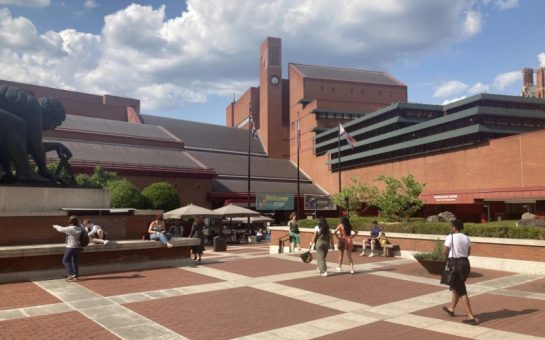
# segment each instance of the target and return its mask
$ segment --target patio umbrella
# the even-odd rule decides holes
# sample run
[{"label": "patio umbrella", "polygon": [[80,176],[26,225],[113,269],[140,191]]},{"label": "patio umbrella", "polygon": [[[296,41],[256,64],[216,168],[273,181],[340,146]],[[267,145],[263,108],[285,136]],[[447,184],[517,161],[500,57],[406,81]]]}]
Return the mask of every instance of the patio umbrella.
[{"label": "patio umbrella", "polygon": [[229,218],[229,229],[232,229],[232,218],[237,217],[241,218],[246,217],[242,222],[246,222],[248,217],[256,216],[260,216],[260,213],[249,209],[232,204],[216,209],[213,211]]},{"label": "patio umbrella", "polygon": [[[261,216],[250,217],[250,222],[253,223],[271,222],[275,220],[274,219],[269,217],[260,215]],[[247,220],[246,218],[238,217],[231,219],[236,222],[246,222]]]},{"label": "patio umbrella", "polygon": [[189,205],[169,211],[164,213],[163,216],[166,218],[179,219],[185,217],[193,217],[197,216],[212,217],[219,217],[222,215],[209,209],[195,205],[189,203]]},{"label": "patio umbrella", "polygon": [[229,204],[229,205],[213,210],[215,212],[226,217],[245,217],[260,216],[260,213],[249,209],[232,204]]}]

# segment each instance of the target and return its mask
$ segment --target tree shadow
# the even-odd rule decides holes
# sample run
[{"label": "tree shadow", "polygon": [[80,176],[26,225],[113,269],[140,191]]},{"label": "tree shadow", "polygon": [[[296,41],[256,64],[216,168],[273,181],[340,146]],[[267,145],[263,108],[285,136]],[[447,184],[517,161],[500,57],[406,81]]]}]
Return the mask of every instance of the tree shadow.
[{"label": "tree shadow", "polygon": [[534,308],[521,310],[519,311],[507,309],[504,309],[496,311],[491,312],[479,313],[477,316],[481,323],[497,319],[503,319],[516,316],[530,314],[540,310]]}]

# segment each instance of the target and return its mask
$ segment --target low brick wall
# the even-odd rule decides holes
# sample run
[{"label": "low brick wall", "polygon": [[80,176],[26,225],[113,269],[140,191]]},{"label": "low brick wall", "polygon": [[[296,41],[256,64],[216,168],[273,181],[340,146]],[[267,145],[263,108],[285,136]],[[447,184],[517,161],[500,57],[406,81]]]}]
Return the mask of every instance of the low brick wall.
[{"label": "low brick wall", "polygon": [[[500,266],[502,270],[517,271],[528,273],[534,273],[540,275],[545,275],[545,254],[545,240],[505,239],[497,238],[471,237],[472,246],[471,251],[472,265],[487,266],[486,262],[490,263],[492,268]],[[446,235],[405,234],[399,233],[387,233],[388,240],[393,244],[398,244],[401,249],[402,256],[412,258],[412,252],[427,252],[432,251],[437,240],[444,241]],[[278,246],[279,239],[284,238],[288,235],[288,227],[271,227],[271,251]],[[301,247],[307,248],[312,238],[313,233],[313,229],[309,228],[301,228]],[[353,243],[357,246],[361,247],[363,240],[369,237],[369,231],[359,232]],[[509,263],[503,263],[497,260],[503,260],[512,261]],[[526,266],[526,268],[517,268],[520,266]],[[288,247],[288,241],[284,244]]]},{"label": "low brick wall", "polygon": [[[54,224],[66,226],[68,221],[68,215],[62,212],[57,215],[27,216],[0,216],[0,246],[26,245],[54,243],[62,243],[65,239],[65,235],[60,233],[51,227]],[[156,212],[150,211],[137,214],[122,214],[100,215],[89,216],[85,215],[77,215],[81,222],[86,218],[92,219],[94,223],[103,227],[108,234],[108,239],[115,240],[141,239],[142,235],[146,234],[150,222],[154,220]]]},{"label": "low brick wall", "polygon": [[[114,241],[106,245],[88,245],[80,255],[80,275],[86,275],[112,271],[124,271],[133,269],[165,267],[171,265],[182,265],[184,261],[189,259],[191,246],[200,244],[200,240],[193,238],[175,238],[170,241],[175,245],[169,249],[157,241],[144,240],[124,241]],[[62,260],[65,249],[64,244],[46,244],[35,247],[27,246],[14,246],[0,247],[0,282],[4,282],[34,279],[58,278],[64,275]]]}]

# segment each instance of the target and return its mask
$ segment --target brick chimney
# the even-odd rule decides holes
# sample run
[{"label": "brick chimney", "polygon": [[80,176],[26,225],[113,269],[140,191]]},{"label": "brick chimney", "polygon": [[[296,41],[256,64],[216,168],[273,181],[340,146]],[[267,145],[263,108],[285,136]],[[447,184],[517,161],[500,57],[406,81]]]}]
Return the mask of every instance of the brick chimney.
[{"label": "brick chimney", "polygon": [[536,97],[539,98],[545,98],[545,67],[540,68],[535,70],[536,76]]},{"label": "brick chimney", "polygon": [[522,85],[523,87],[527,86],[531,86],[534,85],[534,80],[533,76],[534,70],[531,68],[523,68],[522,71],[523,77],[523,81]]}]

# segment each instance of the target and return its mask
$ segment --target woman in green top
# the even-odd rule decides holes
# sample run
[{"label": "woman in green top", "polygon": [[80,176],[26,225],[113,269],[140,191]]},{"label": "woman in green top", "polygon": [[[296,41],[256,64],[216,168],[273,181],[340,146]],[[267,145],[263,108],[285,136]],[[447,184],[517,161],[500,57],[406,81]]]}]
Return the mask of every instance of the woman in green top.
[{"label": "woman in green top", "polygon": [[301,251],[300,242],[300,235],[299,226],[297,221],[295,212],[290,215],[290,220],[288,224],[289,228],[290,244],[290,252],[294,251],[295,247],[297,247],[299,251]]}]

